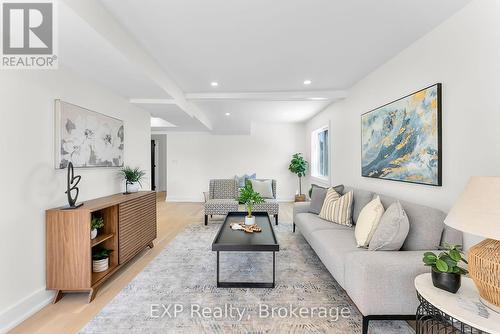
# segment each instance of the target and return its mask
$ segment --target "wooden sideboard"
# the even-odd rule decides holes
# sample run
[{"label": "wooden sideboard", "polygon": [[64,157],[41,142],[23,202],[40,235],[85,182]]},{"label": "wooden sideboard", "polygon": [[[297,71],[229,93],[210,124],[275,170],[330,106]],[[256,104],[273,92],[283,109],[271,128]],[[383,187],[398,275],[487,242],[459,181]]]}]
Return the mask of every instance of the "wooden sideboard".
[{"label": "wooden sideboard", "polygon": [[[82,206],[75,209],[55,208],[46,211],[46,283],[47,289],[55,290],[56,294],[53,301],[55,303],[62,298],[63,293],[89,291],[88,301],[92,302],[100,286],[123,265],[148,246],[152,248],[157,235],[156,212],[156,193],[149,191],[130,194],[118,194],[87,201]],[[104,272],[96,273],[92,271],[92,250],[101,247],[113,250],[109,260],[109,269]],[[104,218],[104,227],[100,229],[97,238],[90,240],[90,226],[92,214]]]}]

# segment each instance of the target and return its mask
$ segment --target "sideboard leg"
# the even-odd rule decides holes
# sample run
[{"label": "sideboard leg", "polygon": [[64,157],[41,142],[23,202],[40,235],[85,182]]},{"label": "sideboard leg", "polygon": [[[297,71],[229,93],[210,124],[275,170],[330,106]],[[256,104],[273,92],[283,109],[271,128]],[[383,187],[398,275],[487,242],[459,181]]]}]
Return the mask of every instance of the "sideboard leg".
[{"label": "sideboard leg", "polygon": [[53,299],[53,304],[57,303],[63,296],[63,292],[60,290],[56,290],[56,293]]},{"label": "sideboard leg", "polygon": [[148,245],[148,246],[150,249],[154,248],[154,244],[152,240]]},{"label": "sideboard leg", "polygon": [[94,289],[90,289],[88,299],[88,303],[90,303],[95,299],[98,289],[99,288],[92,288]]}]

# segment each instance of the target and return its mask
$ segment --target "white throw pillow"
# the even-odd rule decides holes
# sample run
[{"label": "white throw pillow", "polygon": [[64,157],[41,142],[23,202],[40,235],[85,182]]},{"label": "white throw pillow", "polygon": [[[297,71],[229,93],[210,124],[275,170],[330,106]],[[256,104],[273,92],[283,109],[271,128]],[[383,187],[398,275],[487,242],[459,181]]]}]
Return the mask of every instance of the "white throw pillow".
[{"label": "white throw pillow", "polygon": [[256,180],[250,179],[251,185],[252,183],[252,188],[253,190],[261,195],[261,197],[265,198],[270,199],[274,198],[272,188],[272,180]]},{"label": "white throw pillow", "polygon": [[358,247],[367,247],[376,229],[385,210],[378,195],[373,200],[368,203],[361,211],[356,223],[355,232],[355,236]]}]

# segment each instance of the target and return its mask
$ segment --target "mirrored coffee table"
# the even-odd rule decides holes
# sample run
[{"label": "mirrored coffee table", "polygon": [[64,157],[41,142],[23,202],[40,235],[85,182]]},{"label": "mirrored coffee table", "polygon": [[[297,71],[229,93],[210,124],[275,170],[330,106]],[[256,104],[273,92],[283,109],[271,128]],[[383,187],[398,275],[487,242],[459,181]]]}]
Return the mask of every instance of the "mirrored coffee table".
[{"label": "mirrored coffee table", "polygon": [[[256,224],[262,228],[262,232],[247,233],[241,230],[235,230],[231,229],[230,224],[243,222],[247,212],[232,212],[227,215],[216,236],[212,244],[212,251],[217,251],[217,287],[222,288],[274,288],[276,279],[276,254],[279,250],[279,245],[268,213],[253,213],[256,219]],[[220,252],[272,252],[273,269],[273,278],[272,282],[220,282]]]}]

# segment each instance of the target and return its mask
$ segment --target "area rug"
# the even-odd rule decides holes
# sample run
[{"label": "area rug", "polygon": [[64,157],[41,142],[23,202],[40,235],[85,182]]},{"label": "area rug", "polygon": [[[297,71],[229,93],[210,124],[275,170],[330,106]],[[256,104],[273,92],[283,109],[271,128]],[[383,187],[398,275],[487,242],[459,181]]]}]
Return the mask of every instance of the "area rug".
[{"label": "area rug", "polygon": [[[211,244],[221,224],[212,222],[207,226],[200,224],[189,225],[125,288],[89,323],[80,332],[85,334],[98,333],[142,333],[333,333],[361,333],[361,315],[345,292],[332,277],[300,233],[292,233],[291,223],[282,222],[274,228],[280,245],[280,251],[276,254],[277,272],[276,288],[272,289],[216,288],[216,253],[211,251]],[[242,281],[255,280],[272,281],[272,255],[268,253],[221,253],[221,280]],[[415,333],[404,321],[375,321],[370,324],[370,333],[383,334]]]}]

